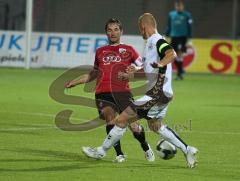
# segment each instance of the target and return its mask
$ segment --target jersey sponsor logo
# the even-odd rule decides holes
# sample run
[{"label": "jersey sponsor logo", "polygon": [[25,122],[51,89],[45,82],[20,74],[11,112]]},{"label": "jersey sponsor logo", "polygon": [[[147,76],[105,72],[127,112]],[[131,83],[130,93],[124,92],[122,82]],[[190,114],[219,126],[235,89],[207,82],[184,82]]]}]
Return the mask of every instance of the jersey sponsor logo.
[{"label": "jersey sponsor logo", "polygon": [[113,62],[121,62],[122,60],[120,56],[118,55],[116,55],[112,53],[107,53],[109,54],[105,54],[103,57],[103,61],[104,65],[108,65]]}]

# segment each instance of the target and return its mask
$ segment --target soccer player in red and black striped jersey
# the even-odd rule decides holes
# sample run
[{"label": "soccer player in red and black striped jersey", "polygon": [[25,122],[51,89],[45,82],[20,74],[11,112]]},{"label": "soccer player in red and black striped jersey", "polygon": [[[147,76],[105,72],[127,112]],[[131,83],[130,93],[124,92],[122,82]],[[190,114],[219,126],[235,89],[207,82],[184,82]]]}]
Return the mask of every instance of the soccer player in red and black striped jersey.
[{"label": "soccer player in red and black striped jersey", "polygon": [[[97,107],[99,111],[100,117],[106,121],[106,129],[107,135],[115,125],[114,119],[117,113],[121,114],[120,113],[127,108],[127,106],[133,101],[132,95],[130,91],[129,86],[128,76],[133,74],[126,72],[126,68],[132,64],[141,69],[143,64],[142,59],[136,51],[132,46],[120,43],[120,38],[123,31],[121,22],[117,19],[111,18],[106,22],[105,29],[106,34],[108,38],[109,44],[105,46],[98,48],[96,52],[94,66],[90,73],[83,76],[80,79],[71,81],[66,84],[66,87],[69,88],[79,84],[87,83],[97,78],[96,91],[95,98]],[[135,138],[139,141],[144,152],[145,156],[148,161],[154,161],[155,159],[153,152],[146,140],[144,130],[142,126],[137,122],[129,124],[129,128],[130,128]],[[115,160],[117,162],[121,162],[125,161],[125,156],[121,149],[120,141],[118,141],[114,146],[117,156]]]}]

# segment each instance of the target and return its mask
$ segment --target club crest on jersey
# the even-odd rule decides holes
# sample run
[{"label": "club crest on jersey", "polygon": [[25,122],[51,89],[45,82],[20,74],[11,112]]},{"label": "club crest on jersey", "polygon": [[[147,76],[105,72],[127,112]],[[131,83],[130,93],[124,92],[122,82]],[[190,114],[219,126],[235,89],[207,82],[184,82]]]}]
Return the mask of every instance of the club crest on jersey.
[{"label": "club crest on jersey", "polygon": [[124,48],[119,48],[119,53],[122,54],[126,53],[126,49]]}]

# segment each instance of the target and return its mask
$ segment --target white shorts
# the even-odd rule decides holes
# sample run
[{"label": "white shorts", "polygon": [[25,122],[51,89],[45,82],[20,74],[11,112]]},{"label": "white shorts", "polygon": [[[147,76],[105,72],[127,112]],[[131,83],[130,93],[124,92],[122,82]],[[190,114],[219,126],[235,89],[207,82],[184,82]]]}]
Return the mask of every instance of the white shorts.
[{"label": "white shorts", "polygon": [[168,106],[168,104],[166,104],[164,105],[159,106],[157,105],[153,106],[148,112],[147,116],[151,118],[154,118],[160,120],[160,121],[164,118],[165,118],[167,112]]}]

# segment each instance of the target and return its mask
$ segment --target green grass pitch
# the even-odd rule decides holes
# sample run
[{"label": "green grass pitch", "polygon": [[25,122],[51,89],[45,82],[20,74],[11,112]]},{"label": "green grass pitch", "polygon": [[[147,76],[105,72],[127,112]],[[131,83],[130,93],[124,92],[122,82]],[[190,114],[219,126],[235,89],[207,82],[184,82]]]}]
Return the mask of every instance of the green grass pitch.
[{"label": "green grass pitch", "polygon": [[[65,70],[43,69],[36,69],[32,70],[0,68],[0,181],[25,181],[68,180],[73,181],[104,180],[129,180],[133,181],[150,180],[219,180],[240,180],[240,174],[240,80],[240,76],[224,75],[187,74],[184,81],[173,81],[174,99],[169,108],[166,120],[169,126],[174,127],[186,142],[197,147],[200,151],[198,155],[199,163],[197,167],[193,169],[186,168],[185,160],[183,155],[179,150],[175,158],[167,161],[156,157],[155,163],[148,163],[145,159],[139,145],[128,130],[122,141],[122,147],[127,157],[127,162],[120,164],[111,163],[115,156],[114,151],[110,150],[107,156],[102,160],[93,160],[85,157],[81,152],[81,146],[97,146],[102,143],[106,133],[104,126],[86,132],[72,131],[64,131],[55,127],[54,116],[63,109],[73,109],[74,124],[97,117],[97,109],[57,103],[50,98],[48,91],[50,85]],[[146,127],[146,137],[154,149],[159,136],[147,130],[147,123],[143,119],[141,123]],[[85,93],[82,85],[70,90],[66,94],[81,95],[94,99],[94,93]]]}]

